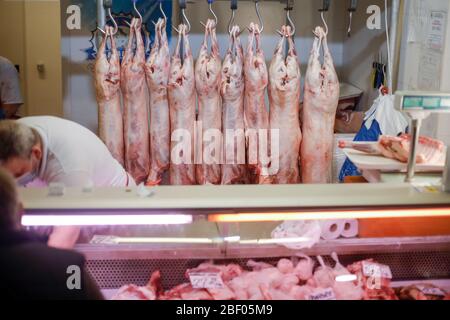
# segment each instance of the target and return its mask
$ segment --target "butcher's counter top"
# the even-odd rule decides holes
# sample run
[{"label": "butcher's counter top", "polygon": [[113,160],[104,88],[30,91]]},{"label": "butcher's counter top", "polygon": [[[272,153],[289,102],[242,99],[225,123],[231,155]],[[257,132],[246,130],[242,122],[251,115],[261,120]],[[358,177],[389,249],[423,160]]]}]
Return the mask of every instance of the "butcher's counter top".
[{"label": "butcher's counter top", "polygon": [[[387,173],[376,170],[361,170],[363,176],[368,182],[373,183],[400,183],[404,182],[406,177],[406,173]],[[442,182],[442,173],[422,173],[420,172],[415,174],[414,181],[413,185],[418,186],[427,184],[432,185],[440,185]]]},{"label": "butcher's counter top", "polygon": [[223,213],[250,212],[254,209],[258,212],[278,210],[302,210],[311,211],[334,208],[358,209],[377,208],[392,208],[396,207],[405,208],[431,207],[450,208],[450,195],[436,190],[421,189],[409,184],[396,183],[398,184],[356,184],[322,185],[270,185],[214,186],[164,186],[152,188],[153,193],[147,197],[142,197],[138,195],[137,189],[115,188],[100,188],[85,192],[81,189],[71,188],[65,189],[63,196],[49,196],[49,189],[20,189],[20,196],[27,213],[40,212],[47,210],[54,211],[76,210],[95,211],[143,211],[147,213],[156,212],[192,211],[191,213]]}]

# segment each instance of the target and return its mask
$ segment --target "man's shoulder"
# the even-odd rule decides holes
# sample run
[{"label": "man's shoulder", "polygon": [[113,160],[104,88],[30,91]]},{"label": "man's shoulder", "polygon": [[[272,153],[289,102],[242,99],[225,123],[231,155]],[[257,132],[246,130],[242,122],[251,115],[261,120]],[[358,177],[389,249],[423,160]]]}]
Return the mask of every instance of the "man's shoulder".
[{"label": "man's shoulder", "polygon": [[[6,299],[20,300],[39,299],[47,300],[64,299],[91,299],[91,293],[89,290],[89,279],[85,267],[85,259],[83,255],[75,251],[52,248],[43,243],[33,242],[0,247],[0,286],[1,291],[5,294]],[[73,284],[79,283],[80,287],[75,289],[70,289],[69,284],[73,280]],[[98,293],[94,298],[102,296]]]},{"label": "man's shoulder", "polygon": [[61,118],[60,118],[53,116],[31,116],[27,117],[24,117],[16,121],[21,122],[26,124],[28,123],[32,124],[36,124],[41,123],[41,124],[51,122],[67,122],[68,120]]},{"label": "man's shoulder", "polygon": [[56,267],[58,264],[69,265],[82,265],[85,263],[85,259],[83,255],[73,250],[67,250],[50,247],[43,243],[37,242],[31,242],[10,247],[9,248],[0,250],[1,253],[8,255],[10,260],[20,259],[21,260],[27,260],[31,263],[34,261],[45,264],[50,264]]},{"label": "man's shoulder", "polygon": [[35,250],[33,249],[41,250],[45,253],[54,256],[76,261],[83,261],[85,260],[84,256],[80,253],[74,250],[62,249],[55,248],[49,246],[44,243],[40,243],[37,242],[28,244],[29,248],[29,250]]},{"label": "man's shoulder", "polygon": [[74,130],[80,131],[84,131],[91,132],[87,128],[73,121],[67,119],[54,116],[31,116],[29,117],[25,117],[18,120],[19,122],[29,126],[34,127],[40,128],[46,131],[56,131],[59,135],[67,133],[69,135],[73,135]]}]

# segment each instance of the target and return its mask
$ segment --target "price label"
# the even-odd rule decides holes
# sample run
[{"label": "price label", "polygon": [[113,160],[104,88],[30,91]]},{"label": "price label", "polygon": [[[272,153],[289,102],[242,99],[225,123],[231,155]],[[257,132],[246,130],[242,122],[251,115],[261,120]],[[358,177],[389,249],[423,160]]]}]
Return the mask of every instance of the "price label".
[{"label": "price label", "polygon": [[191,284],[194,289],[220,289],[224,288],[224,284],[221,275],[218,273],[189,273],[189,276]]},{"label": "price label", "polygon": [[392,279],[392,273],[390,267],[386,265],[368,262],[363,262],[363,274],[368,277],[378,277],[388,279]]},{"label": "price label", "polygon": [[64,196],[65,192],[65,185],[61,183],[52,183],[49,185],[48,192],[48,196],[53,197],[59,197]]},{"label": "price label", "polygon": [[326,288],[328,289],[315,290],[313,294],[309,295],[309,300],[336,300],[336,298],[334,292],[332,288]]},{"label": "price label", "polygon": [[440,186],[436,186],[429,184],[412,184],[413,188],[419,193],[440,193],[441,191],[439,187]]},{"label": "price label", "polygon": [[426,295],[439,296],[443,296],[447,295],[440,289],[435,287],[429,287],[418,285],[420,286],[416,286],[422,293]]}]

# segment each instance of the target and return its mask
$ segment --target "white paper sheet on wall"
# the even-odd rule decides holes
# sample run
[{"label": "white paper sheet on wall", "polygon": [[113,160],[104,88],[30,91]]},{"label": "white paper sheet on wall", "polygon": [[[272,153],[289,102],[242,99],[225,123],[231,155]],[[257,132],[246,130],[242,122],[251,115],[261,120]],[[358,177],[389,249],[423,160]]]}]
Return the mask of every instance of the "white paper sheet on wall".
[{"label": "white paper sheet on wall", "polygon": [[426,41],[427,48],[438,51],[442,53],[444,50],[446,31],[446,25],[447,13],[440,11],[432,11],[430,15],[430,19],[429,28]]},{"label": "white paper sheet on wall", "polygon": [[409,17],[408,32],[408,42],[412,43],[417,42],[422,42],[424,38],[426,28],[429,14],[429,7],[427,4],[426,0],[413,0],[411,3],[411,7],[409,13],[410,19]]},{"label": "white paper sheet on wall", "polygon": [[441,87],[442,69],[443,55],[445,47],[447,12],[441,11],[434,11],[430,10],[428,15],[429,17],[426,36],[422,45],[419,62],[418,79],[418,88],[421,90],[439,91]]},{"label": "white paper sheet on wall", "polygon": [[431,91],[440,91],[441,72],[442,58],[442,54],[438,52],[434,52],[429,50],[422,50],[419,65],[419,71],[418,86],[420,90]]}]

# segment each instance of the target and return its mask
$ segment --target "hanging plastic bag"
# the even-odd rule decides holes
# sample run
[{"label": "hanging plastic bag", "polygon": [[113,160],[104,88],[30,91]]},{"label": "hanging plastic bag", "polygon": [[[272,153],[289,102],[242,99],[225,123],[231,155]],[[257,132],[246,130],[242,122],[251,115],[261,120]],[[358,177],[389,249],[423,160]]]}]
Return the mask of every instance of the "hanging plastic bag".
[{"label": "hanging plastic bag", "polygon": [[[397,136],[401,133],[405,133],[409,123],[402,113],[395,109],[394,104],[394,96],[390,94],[384,95],[382,92],[384,88],[381,88],[379,97],[374,102],[372,106],[366,114],[362,127],[356,136],[354,141],[378,141],[380,136],[383,135]],[[342,183],[345,177],[350,176],[361,176],[361,174],[353,163],[348,159],[346,159],[340,173],[339,179]]]},{"label": "hanging plastic bag", "polygon": [[371,109],[367,112],[364,121],[365,128],[369,130],[372,126],[375,121],[379,124],[380,131],[384,135],[398,136],[400,133],[404,133],[409,124],[407,120],[403,114],[399,111],[395,109],[394,104],[395,96],[390,94],[386,95],[379,94],[381,95],[375,100],[373,105]]},{"label": "hanging plastic bag", "polygon": [[307,248],[311,248],[320,241],[321,231],[321,227],[318,221],[285,221],[272,231],[271,235],[273,239],[298,239],[298,242],[292,243],[283,243],[284,246],[290,249],[299,250]]}]

